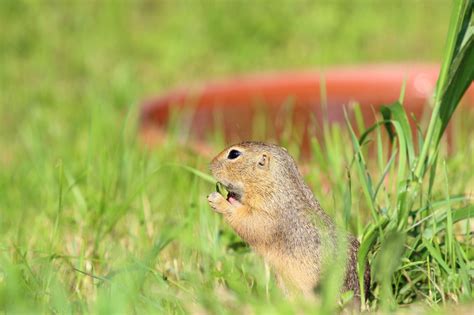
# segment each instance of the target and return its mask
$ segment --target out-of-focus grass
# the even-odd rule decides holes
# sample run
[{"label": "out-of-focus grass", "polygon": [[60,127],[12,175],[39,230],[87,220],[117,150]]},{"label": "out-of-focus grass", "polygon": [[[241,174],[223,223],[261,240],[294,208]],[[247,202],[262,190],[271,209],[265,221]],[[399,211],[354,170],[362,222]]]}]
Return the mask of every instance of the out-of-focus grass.
[{"label": "out-of-focus grass", "polygon": [[[215,188],[177,165],[185,165],[206,171],[208,161],[178,146],[172,137],[156,150],[147,151],[136,142],[137,103],[145,96],[176,84],[238,72],[285,68],[304,68],[349,63],[404,60],[440,60],[449,18],[449,3],[437,1],[416,2],[408,1],[383,3],[342,1],[317,4],[310,2],[192,2],[73,2],[56,3],[0,0],[0,310],[15,313],[35,310],[45,312],[188,312],[239,313],[243,311],[291,313],[313,311],[313,303],[286,301],[267,277],[262,262],[245,247],[240,246],[237,238],[207,206],[205,196]],[[344,128],[335,125],[310,165],[307,179],[324,206],[335,217],[345,215],[350,230],[359,235],[370,214],[355,193],[347,202],[345,169],[351,160],[350,139]],[[461,118],[455,115],[452,156],[446,161],[450,193],[470,193],[474,186],[472,153],[474,144],[469,126],[473,116]],[[435,184],[437,195],[443,198],[447,182],[440,176]],[[354,191],[360,192],[360,185],[353,181]],[[352,211],[343,212],[348,202]],[[432,288],[447,293],[449,288]],[[472,247],[465,250],[472,256]]]}]

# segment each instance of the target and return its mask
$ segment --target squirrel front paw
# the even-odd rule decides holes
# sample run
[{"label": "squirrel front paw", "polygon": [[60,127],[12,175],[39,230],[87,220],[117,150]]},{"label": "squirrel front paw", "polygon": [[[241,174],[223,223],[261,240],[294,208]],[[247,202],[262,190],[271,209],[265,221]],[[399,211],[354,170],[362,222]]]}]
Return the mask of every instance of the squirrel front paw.
[{"label": "squirrel front paw", "polygon": [[227,213],[230,206],[230,204],[222,195],[217,192],[212,192],[207,198],[209,204],[215,212],[222,213]]}]

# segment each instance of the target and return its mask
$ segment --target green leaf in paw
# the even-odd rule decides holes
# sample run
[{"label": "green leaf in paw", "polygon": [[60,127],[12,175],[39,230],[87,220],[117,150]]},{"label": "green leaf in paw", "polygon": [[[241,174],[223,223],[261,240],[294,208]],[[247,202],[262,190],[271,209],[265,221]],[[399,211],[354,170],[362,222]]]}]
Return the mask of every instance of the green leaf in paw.
[{"label": "green leaf in paw", "polygon": [[222,183],[218,182],[216,184],[216,191],[222,195],[223,197],[227,199],[228,193],[227,189],[226,188]]}]

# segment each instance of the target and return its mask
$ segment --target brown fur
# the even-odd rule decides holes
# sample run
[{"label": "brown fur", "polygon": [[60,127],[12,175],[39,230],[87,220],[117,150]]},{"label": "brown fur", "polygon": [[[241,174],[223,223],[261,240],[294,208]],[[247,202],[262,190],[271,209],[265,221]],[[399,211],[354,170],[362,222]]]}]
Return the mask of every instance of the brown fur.
[{"label": "brown fur", "polygon": [[[216,212],[222,213],[225,219],[242,239],[246,242],[268,262],[279,278],[287,287],[295,288],[307,296],[311,296],[327,266],[334,266],[336,256],[340,256],[337,249],[347,247],[347,259],[343,291],[353,290],[357,300],[361,297],[357,273],[357,255],[359,243],[355,237],[339,232],[332,220],[323,210],[299,172],[295,162],[285,149],[278,146],[259,142],[244,142],[225,149],[212,160],[210,168],[214,177],[231,191],[240,194],[240,202],[230,202],[217,192],[212,193],[207,199]],[[241,155],[234,159],[228,159],[228,153],[233,149],[240,151]],[[365,286],[367,290],[370,283],[369,274],[367,269]],[[341,239],[338,235],[344,235]]]}]

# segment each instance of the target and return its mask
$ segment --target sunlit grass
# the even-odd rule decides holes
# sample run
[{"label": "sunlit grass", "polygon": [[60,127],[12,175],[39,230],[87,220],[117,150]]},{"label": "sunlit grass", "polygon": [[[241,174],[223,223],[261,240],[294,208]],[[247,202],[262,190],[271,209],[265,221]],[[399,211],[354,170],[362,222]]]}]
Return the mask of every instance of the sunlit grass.
[{"label": "sunlit grass", "polygon": [[[2,209],[18,209],[18,200],[27,200],[21,210],[2,216],[1,290],[1,305],[13,312],[31,309],[118,312],[125,309],[140,312],[197,312],[204,309],[218,313],[237,313],[243,308],[257,312],[289,312],[314,310],[316,305],[306,302],[284,301],[271,278],[267,278],[263,262],[249,250],[207,205],[205,196],[216,188],[185,167],[191,167],[206,173],[208,160],[196,156],[172,137],[157,149],[149,151],[137,142],[134,125],[136,116],[132,111],[130,119],[122,119],[119,135],[106,143],[92,139],[106,138],[108,131],[102,123],[106,119],[98,112],[89,126],[93,133],[84,147],[83,160],[78,164],[72,154],[57,160],[51,151],[36,147],[29,154],[42,156],[33,167],[27,156],[16,178],[2,177],[2,185],[9,193],[2,201]],[[351,193],[348,199],[348,180],[346,171],[353,157],[350,151],[350,135],[344,126],[329,127],[331,143],[340,143],[331,150],[321,150],[319,158],[304,162],[306,178],[324,207],[333,217],[344,217],[348,229],[360,237],[365,234],[364,226],[372,222],[371,213],[362,196],[362,185],[355,173],[351,177]],[[419,262],[403,258],[395,267],[400,278],[394,292],[398,303],[425,301],[431,304],[469,300],[469,292],[457,293],[455,286],[445,287],[449,283],[464,285],[461,269],[458,278],[449,278],[439,261],[421,256]],[[441,159],[446,161],[446,175],[437,177],[433,186],[431,210],[443,221],[447,218],[438,209],[446,209],[446,194],[469,194],[473,187],[473,176],[465,172],[473,167],[473,161],[464,158],[472,153],[474,146],[471,140],[468,146],[453,147],[449,159],[443,143]],[[473,115],[455,118],[459,128],[455,133],[455,137],[472,137],[468,127]],[[470,239],[458,239],[454,249],[471,258],[472,254]],[[442,259],[450,266],[452,260],[445,253],[445,246],[434,241],[434,249],[443,253]],[[454,226],[457,235],[469,230],[469,225],[462,223]],[[370,256],[374,270],[378,269],[374,256],[379,246],[371,249]],[[378,179],[384,172],[373,167],[373,176]],[[459,198],[451,197],[452,208],[460,204]],[[342,170],[329,175],[325,168]],[[379,299],[381,292],[375,286],[374,296]],[[369,305],[372,309],[377,306],[374,299]],[[456,174],[456,180],[450,180],[449,174]],[[470,269],[469,263],[458,268]],[[379,279],[380,272],[375,271],[375,279]],[[419,286],[415,283],[425,283],[429,287]],[[405,276],[410,276],[410,282],[405,282]],[[322,140],[321,145],[327,147],[328,143]],[[217,152],[221,145],[213,145]]]}]

